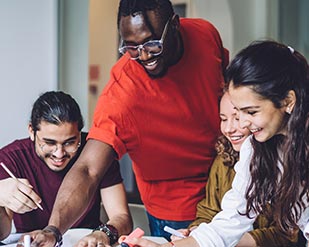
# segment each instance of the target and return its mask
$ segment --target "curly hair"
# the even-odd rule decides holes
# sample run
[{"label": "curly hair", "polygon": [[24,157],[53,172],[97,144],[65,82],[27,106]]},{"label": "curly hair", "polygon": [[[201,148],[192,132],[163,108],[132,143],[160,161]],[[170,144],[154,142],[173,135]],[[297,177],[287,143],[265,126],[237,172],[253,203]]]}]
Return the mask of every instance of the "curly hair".
[{"label": "curly hair", "polygon": [[217,154],[223,158],[223,163],[224,165],[229,167],[233,167],[238,160],[239,158],[239,152],[238,152],[234,150],[232,145],[228,139],[223,135],[222,135],[220,136],[219,136],[215,145],[215,148],[217,152]]}]

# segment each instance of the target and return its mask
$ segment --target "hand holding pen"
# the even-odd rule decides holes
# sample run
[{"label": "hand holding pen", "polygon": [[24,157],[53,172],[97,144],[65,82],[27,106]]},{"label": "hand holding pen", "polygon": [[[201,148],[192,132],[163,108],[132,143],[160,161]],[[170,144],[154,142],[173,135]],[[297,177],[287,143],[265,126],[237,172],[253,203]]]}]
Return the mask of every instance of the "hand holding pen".
[{"label": "hand holding pen", "polygon": [[164,231],[165,231],[171,234],[171,237],[170,237],[172,241],[178,240],[184,238],[188,237],[190,233],[190,230],[188,229],[180,229],[176,230],[168,226],[166,226],[164,227]]},{"label": "hand holding pen", "polygon": [[41,198],[35,193],[32,187],[27,179],[16,178],[12,172],[1,162],[0,164],[5,171],[9,174],[11,178],[4,179],[0,180],[0,206],[8,208],[14,212],[19,213],[23,213],[31,211],[38,208],[43,209],[39,203],[41,202]]}]

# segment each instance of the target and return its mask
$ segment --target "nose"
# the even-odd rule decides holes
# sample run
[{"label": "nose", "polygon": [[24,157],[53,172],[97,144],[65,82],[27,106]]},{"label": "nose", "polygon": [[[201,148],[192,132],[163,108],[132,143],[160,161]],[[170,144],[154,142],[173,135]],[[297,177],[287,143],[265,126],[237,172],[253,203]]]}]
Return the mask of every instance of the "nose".
[{"label": "nose", "polygon": [[151,56],[151,54],[146,51],[145,50],[142,46],[141,48],[138,48],[139,54],[139,60],[144,61],[150,60],[149,59]]},{"label": "nose", "polygon": [[232,120],[228,120],[225,126],[224,131],[227,133],[232,133],[236,131],[235,120],[231,119]]},{"label": "nose", "polygon": [[51,154],[54,156],[59,158],[63,157],[66,153],[66,151],[64,149],[63,145],[59,144],[56,146],[56,150]]}]

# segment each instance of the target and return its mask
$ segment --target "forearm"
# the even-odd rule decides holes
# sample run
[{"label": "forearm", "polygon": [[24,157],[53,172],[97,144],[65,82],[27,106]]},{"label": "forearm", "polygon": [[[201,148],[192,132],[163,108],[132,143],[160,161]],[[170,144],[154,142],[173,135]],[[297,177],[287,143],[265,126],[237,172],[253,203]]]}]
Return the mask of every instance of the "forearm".
[{"label": "forearm", "polygon": [[50,225],[56,226],[62,234],[71,227],[84,211],[95,192],[97,183],[94,178],[92,178],[84,171],[80,169],[73,169],[66,175],[66,176],[61,185],[57,195],[56,199],[49,222],[49,226]]},{"label": "forearm", "polygon": [[11,220],[4,207],[0,207],[0,241],[4,239],[10,234],[11,230]]},{"label": "forearm", "polygon": [[119,236],[128,234],[132,231],[133,227],[133,222],[128,206],[125,189],[123,183],[120,183],[101,190],[101,198],[103,203],[103,207],[104,207],[109,220],[107,224],[113,225],[118,231]]},{"label": "forearm", "polygon": [[58,228],[62,234],[69,228],[71,227],[84,211],[97,189],[98,184],[101,180],[106,171],[115,157],[114,151],[108,144],[93,140],[88,140],[80,156],[63,180],[57,195],[56,199],[48,225],[52,225]]},{"label": "forearm", "polygon": [[119,236],[121,235],[125,235],[129,234],[132,230],[133,228],[133,224],[131,216],[126,214],[121,214],[123,215],[119,215],[109,220],[107,223],[108,224],[112,225],[118,230]]}]

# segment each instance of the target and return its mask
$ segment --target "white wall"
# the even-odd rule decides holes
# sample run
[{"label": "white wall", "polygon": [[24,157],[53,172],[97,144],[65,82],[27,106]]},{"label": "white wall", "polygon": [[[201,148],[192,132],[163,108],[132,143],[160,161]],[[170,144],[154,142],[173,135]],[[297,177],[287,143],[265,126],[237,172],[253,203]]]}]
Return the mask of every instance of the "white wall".
[{"label": "white wall", "polygon": [[[190,0],[191,6],[191,16],[196,17],[201,17],[207,19],[215,25],[219,31],[224,45],[230,52],[230,58],[232,58],[238,51],[246,46],[254,40],[264,38],[270,38],[277,39],[278,23],[278,0]],[[188,0],[182,0],[185,1],[190,1]]]},{"label": "white wall", "polygon": [[59,9],[59,85],[59,89],[72,95],[78,103],[81,109],[85,124],[85,128],[83,130],[88,131],[88,125],[88,65],[89,35],[88,31],[89,15],[89,0],[60,0]]},{"label": "white wall", "polygon": [[0,147],[10,142],[15,139],[28,136],[27,127],[31,108],[34,101],[41,93],[47,90],[53,90],[57,88],[57,1],[53,0],[0,0],[0,112],[1,116],[0,125]]},{"label": "white wall", "polygon": [[97,80],[89,81],[93,86],[97,87],[97,92],[93,93],[89,92],[89,107],[88,118],[90,123],[92,122],[93,114],[96,103],[99,95],[109,79],[111,67],[112,67],[118,58],[118,40],[117,21],[118,1],[115,0],[111,1],[94,0],[90,0],[89,3],[90,12],[89,17],[89,65],[94,65],[98,66],[99,72],[99,76]]}]

